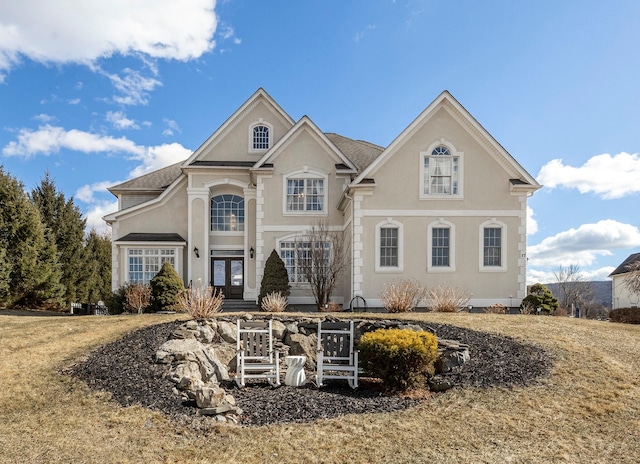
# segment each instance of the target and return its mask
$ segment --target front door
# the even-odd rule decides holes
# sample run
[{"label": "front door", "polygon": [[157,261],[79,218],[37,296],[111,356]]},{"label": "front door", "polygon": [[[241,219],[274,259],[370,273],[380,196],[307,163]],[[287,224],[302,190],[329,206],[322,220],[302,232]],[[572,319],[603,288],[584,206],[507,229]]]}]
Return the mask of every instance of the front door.
[{"label": "front door", "polygon": [[243,258],[221,258],[211,257],[212,281],[212,285],[216,291],[221,290],[224,294],[226,299],[242,299],[244,288],[244,273]]}]

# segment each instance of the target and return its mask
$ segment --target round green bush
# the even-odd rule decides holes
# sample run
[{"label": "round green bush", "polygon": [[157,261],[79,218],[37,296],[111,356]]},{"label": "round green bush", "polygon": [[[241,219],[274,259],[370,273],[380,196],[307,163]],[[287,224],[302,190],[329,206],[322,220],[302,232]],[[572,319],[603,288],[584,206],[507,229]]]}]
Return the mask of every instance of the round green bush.
[{"label": "round green bush", "polygon": [[382,379],[387,389],[403,391],[415,387],[423,386],[428,378],[434,374],[434,364],[437,358],[437,336],[425,331],[419,332],[406,329],[379,329],[374,331],[363,334],[358,343],[360,365],[363,369],[365,374]]}]

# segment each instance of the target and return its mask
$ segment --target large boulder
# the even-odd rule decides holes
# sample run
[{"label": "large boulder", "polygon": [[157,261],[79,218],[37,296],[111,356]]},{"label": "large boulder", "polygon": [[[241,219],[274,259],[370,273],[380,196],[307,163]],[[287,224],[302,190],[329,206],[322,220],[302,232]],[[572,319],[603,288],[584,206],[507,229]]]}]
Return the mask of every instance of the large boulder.
[{"label": "large boulder", "polygon": [[317,354],[317,334],[312,334],[308,336],[298,333],[287,333],[285,337],[284,343],[289,346],[289,355],[296,356],[304,355],[307,359],[306,363],[306,367],[310,369],[315,369]]}]

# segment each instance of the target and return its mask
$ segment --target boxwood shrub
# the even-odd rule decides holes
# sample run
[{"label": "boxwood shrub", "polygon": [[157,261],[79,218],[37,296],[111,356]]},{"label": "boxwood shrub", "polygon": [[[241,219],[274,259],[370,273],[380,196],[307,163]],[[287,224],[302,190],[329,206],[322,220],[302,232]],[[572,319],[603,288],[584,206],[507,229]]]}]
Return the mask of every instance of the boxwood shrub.
[{"label": "boxwood shrub", "polygon": [[360,365],[363,369],[365,375],[381,378],[388,389],[402,391],[424,385],[426,381],[434,372],[434,363],[437,357],[437,336],[425,331],[419,332],[406,329],[380,329],[363,334],[359,341],[358,346],[360,353]]},{"label": "boxwood shrub", "polygon": [[640,308],[618,308],[610,311],[609,317],[612,322],[616,322],[634,324],[640,324]]}]

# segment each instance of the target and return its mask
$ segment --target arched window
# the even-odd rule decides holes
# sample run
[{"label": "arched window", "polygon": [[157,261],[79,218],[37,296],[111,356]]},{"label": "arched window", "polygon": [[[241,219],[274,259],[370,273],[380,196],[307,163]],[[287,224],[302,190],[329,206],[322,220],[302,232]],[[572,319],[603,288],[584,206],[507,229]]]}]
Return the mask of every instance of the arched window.
[{"label": "arched window", "polygon": [[463,153],[457,152],[453,146],[443,138],[430,147],[428,151],[421,152],[421,188],[420,197],[425,199],[435,197],[439,198],[446,197],[458,198],[462,197],[462,159]]},{"label": "arched window", "polygon": [[245,212],[244,209],[244,199],[239,196],[231,194],[216,195],[211,200],[211,231],[216,232],[240,232],[244,231]]},{"label": "arched window", "polygon": [[269,135],[269,128],[265,125],[258,125],[253,128],[253,144],[252,146],[253,150],[266,150],[270,148],[269,143],[270,138]]}]

